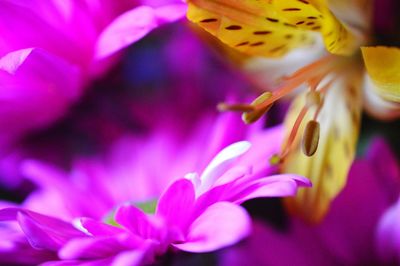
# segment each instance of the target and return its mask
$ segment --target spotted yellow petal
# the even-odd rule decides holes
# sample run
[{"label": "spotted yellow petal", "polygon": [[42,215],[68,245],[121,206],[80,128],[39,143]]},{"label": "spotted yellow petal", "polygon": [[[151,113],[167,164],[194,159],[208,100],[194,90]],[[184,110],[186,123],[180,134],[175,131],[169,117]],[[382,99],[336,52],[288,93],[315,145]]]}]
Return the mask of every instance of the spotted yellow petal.
[{"label": "spotted yellow petal", "polygon": [[[303,133],[308,120],[312,119],[316,109],[310,109],[305,118],[301,126],[292,150],[284,160],[282,166],[282,172],[294,173],[306,176],[312,181],[313,185],[311,189],[299,191],[296,197],[285,199],[288,207],[290,211],[313,223],[319,222],[327,212],[332,201],[344,187],[346,183],[348,171],[355,155],[356,144],[359,130],[361,108],[360,81],[342,79],[334,82],[324,98],[324,105],[317,119],[320,125],[320,133],[318,147],[315,153],[310,158],[303,154],[301,147],[302,132]],[[303,93],[295,99],[286,118],[285,125],[291,129],[298,114],[305,103],[305,97]]]},{"label": "spotted yellow petal", "polygon": [[246,54],[270,57],[279,57],[285,54],[289,51],[300,46],[305,46],[313,42],[315,36],[310,32],[298,28],[294,25],[290,24],[285,18],[279,17],[279,13],[275,9],[273,5],[268,1],[240,0],[188,0],[188,11],[187,15],[188,19],[197,24],[226,44]]},{"label": "spotted yellow petal", "polygon": [[366,68],[369,75],[375,85],[376,91],[381,97],[387,100],[396,102],[400,102],[400,49],[398,48],[384,47],[363,47],[362,52]]},{"label": "spotted yellow petal", "polygon": [[287,0],[283,1],[275,0],[273,4],[281,17],[283,17],[292,24],[300,28],[308,30],[321,32],[327,50],[333,54],[342,55],[350,55],[355,52],[359,45],[358,38],[343,24],[339,21],[331,11],[326,0]]},{"label": "spotted yellow petal", "polygon": [[354,53],[359,45],[358,39],[351,33],[349,29],[336,18],[330,10],[325,0],[270,0],[266,1],[244,0],[188,0],[188,19],[197,24],[228,45],[246,54],[270,57],[280,57],[292,49],[312,43],[315,36],[312,32],[321,32],[326,48],[330,53],[341,55],[348,55]]}]

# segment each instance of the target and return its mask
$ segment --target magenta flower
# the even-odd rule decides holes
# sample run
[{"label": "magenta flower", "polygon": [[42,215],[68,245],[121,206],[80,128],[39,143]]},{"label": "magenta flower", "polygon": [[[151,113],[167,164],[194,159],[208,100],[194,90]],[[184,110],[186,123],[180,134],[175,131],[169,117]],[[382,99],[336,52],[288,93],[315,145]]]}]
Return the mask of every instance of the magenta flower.
[{"label": "magenta flower", "polygon": [[277,231],[271,227],[256,221],[254,225],[254,231],[251,237],[244,243],[226,251],[222,256],[222,265],[308,265],[396,265],[400,262],[399,257],[400,224],[399,222],[400,208],[397,200],[400,194],[400,169],[398,163],[386,145],[382,140],[375,140],[371,146],[366,157],[355,161],[350,171],[348,184],[344,190],[333,203],[332,207],[326,218],[318,225],[309,225],[295,218],[291,218],[285,231]]},{"label": "magenta flower", "polygon": [[264,130],[260,129],[260,123],[248,128],[243,124],[239,117],[234,114],[224,114],[217,117],[213,115],[204,115],[192,129],[182,126],[182,121],[173,120],[168,116],[164,119],[169,121],[169,126],[162,121],[156,124],[148,136],[126,136],[115,142],[106,158],[80,159],[76,160],[69,173],[55,167],[38,161],[30,160],[23,162],[20,168],[23,174],[38,186],[37,190],[28,197],[24,204],[25,208],[67,220],[83,216],[100,219],[109,213],[116,206],[126,201],[139,203],[153,200],[160,197],[162,193],[171,182],[185,175],[189,169],[196,172],[201,172],[215,155],[223,148],[231,143],[246,139],[255,144],[247,155],[241,158],[242,163],[253,166],[253,175],[257,177],[271,175],[276,169],[268,165],[268,161],[271,156],[279,151],[283,136],[281,127]]},{"label": "magenta flower", "polygon": [[[310,186],[309,181],[305,178],[293,175],[280,175],[257,178],[252,172],[253,165],[246,163],[245,153],[250,149],[250,142],[242,141],[233,144],[222,150],[209,164],[201,174],[191,173],[169,185],[158,201],[156,209],[154,214],[147,214],[139,208],[130,203],[125,203],[115,211],[114,220],[110,221],[112,225],[90,218],[82,218],[75,221],[75,228],[71,225],[60,220],[19,208],[7,208],[0,211],[1,220],[18,221],[20,228],[32,246],[38,248],[57,253],[59,259],[75,263],[79,262],[90,261],[96,262],[103,261],[117,265],[140,265],[153,262],[156,256],[161,255],[171,248],[192,252],[206,252],[215,250],[235,243],[250,233],[251,219],[243,208],[238,204],[250,199],[260,197],[272,197],[293,195],[300,186]],[[239,160],[243,154],[243,161]]]},{"label": "magenta flower", "polygon": [[88,1],[78,0],[56,1],[12,1],[0,1],[0,16],[2,20],[0,27],[0,99],[1,103],[0,114],[0,147],[21,137],[25,132],[38,129],[46,126],[64,114],[67,108],[76,101],[83,93],[87,83],[107,69],[113,61],[112,55],[141,38],[154,28],[164,23],[174,21],[184,15],[185,7],[177,1],[171,0],[159,6],[133,1]]}]

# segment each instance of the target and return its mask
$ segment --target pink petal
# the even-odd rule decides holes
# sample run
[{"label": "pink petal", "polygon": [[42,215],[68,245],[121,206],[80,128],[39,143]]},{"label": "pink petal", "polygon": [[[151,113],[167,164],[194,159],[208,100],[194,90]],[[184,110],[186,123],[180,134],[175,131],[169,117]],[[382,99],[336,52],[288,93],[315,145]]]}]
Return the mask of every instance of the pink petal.
[{"label": "pink petal", "polygon": [[[10,80],[6,81],[12,81],[11,77],[17,78],[16,82],[20,85],[30,85],[15,91],[9,91],[9,96],[13,96],[19,93],[18,96],[23,96],[23,92],[28,93],[32,90],[32,85],[39,85],[43,86],[35,89],[41,89],[40,93],[51,92],[56,93],[57,96],[62,96],[71,101],[75,100],[82,94],[79,87],[80,83],[79,71],[76,66],[69,63],[62,58],[48,52],[48,51],[36,48],[25,48],[27,49],[16,50],[9,53],[0,58],[0,69],[13,76],[9,76]],[[24,81],[30,82],[28,84],[22,83]],[[31,82],[36,82],[36,84],[31,84]]]},{"label": "pink petal", "polygon": [[19,213],[17,216],[20,225],[31,246],[38,249],[57,250],[60,244],[54,239],[45,231],[29,217],[23,214]]},{"label": "pink petal", "polygon": [[49,261],[45,263],[40,264],[40,266],[106,266],[111,265],[113,257],[110,258],[102,259],[85,261],[79,260],[56,261]]},{"label": "pink petal", "polygon": [[139,40],[152,30],[161,24],[173,21],[183,17],[185,13],[185,9],[183,4],[176,4],[156,8],[152,8],[148,6],[140,6],[124,13],[115,19],[101,34],[98,41],[96,49],[96,59],[100,60],[118,51]]},{"label": "pink petal", "polygon": [[144,5],[146,5],[154,7],[159,7],[164,6],[170,4],[174,4],[185,2],[181,0],[141,0],[140,2]]},{"label": "pink petal", "polygon": [[[54,21],[46,21],[50,16],[57,17],[53,15],[55,10],[42,10],[38,12],[39,6],[33,4],[30,6],[28,5],[32,3],[21,3],[24,2],[32,2],[30,1],[0,1],[0,17],[2,18],[2,22],[0,25],[0,56],[11,51],[31,47],[41,47],[59,56],[65,57],[68,54],[73,56],[73,51],[76,46],[65,35],[68,31],[64,32],[56,28]],[[51,5],[47,4],[47,8]]]},{"label": "pink petal", "polygon": [[67,243],[60,249],[58,254],[61,259],[96,259],[103,258],[114,255],[123,250],[124,250],[125,246],[121,243],[117,237],[86,237],[84,238],[77,238],[73,239]]},{"label": "pink petal", "polygon": [[178,3],[174,4],[171,4],[163,6],[161,6],[155,9],[155,14],[157,18],[158,24],[160,25],[164,23],[173,22],[180,19],[185,16],[187,9],[187,5],[183,3]]},{"label": "pink petal", "polygon": [[[389,166],[387,174],[384,171],[384,162],[377,158],[381,154],[379,148],[376,155],[366,159],[357,159],[353,164],[350,170],[347,185],[341,193],[332,203],[331,208],[323,222],[317,229],[319,235],[324,241],[326,245],[333,254],[337,254],[341,257],[343,261],[347,260],[347,265],[354,264],[362,257],[371,261],[377,258],[377,249],[375,245],[375,233],[378,222],[384,211],[388,209],[398,198],[399,195],[398,176],[392,176]],[[369,151],[373,151],[374,144]],[[388,162],[394,159],[388,158]],[[372,194],[374,200],[370,200]]]},{"label": "pink petal", "polygon": [[[204,133],[207,140],[207,148],[203,154],[205,162],[202,163],[206,166],[222,149],[228,146],[233,143],[237,142],[244,139],[246,135],[248,127],[243,126],[243,122],[240,117],[236,113],[232,112],[226,112],[222,113],[216,117],[215,122],[208,122],[207,124],[213,123],[212,128],[204,126],[208,130]],[[226,133],[229,132],[229,134]]]},{"label": "pink petal", "polygon": [[145,264],[143,262],[145,258],[147,251],[146,247],[141,249],[139,249],[120,253],[116,256],[112,263],[113,266],[123,266],[128,265],[132,266],[141,265]]},{"label": "pink petal", "polygon": [[17,215],[20,208],[5,208],[0,210],[0,221],[13,221],[17,219]]},{"label": "pink petal", "polygon": [[[311,183],[308,179],[301,176],[296,175],[292,174],[283,174],[279,175],[276,175],[263,178],[252,181],[247,184],[239,184],[235,190],[240,192],[230,199],[238,203],[241,203],[247,200],[255,198],[264,197],[275,197],[292,196],[296,194],[298,188],[303,187],[311,187]],[[246,188],[240,191],[241,187]]]},{"label": "pink petal", "polygon": [[71,238],[84,236],[85,235],[70,224],[55,218],[19,208],[9,208],[7,209],[0,210],[0,220],[4,221],[9,220],[16,220],[31,245],[36,248],[52,250],[56,250],[61,245]]},{"label": "pink petal", "polygon": [[293,230],[287,231],[280,231],[267,224],[256,221],[253,224],[253,233],[243,243],[236,245],[221,252],[220,256],[219,265],[224,266],[262,265],[285,266],[289,265],[304,266],[315,266],[320,265],[329,266],[338,265],[338,260],[333,263],[329,259],[332,255],[324,246],[322,241],[316,240],[312,232],[303,226],[302,230],[293,232]]},{"label": "pink petal", "polygon": [[396,204],[387,210],[382,216],[379,222],[377,230],[377,247],[378,253],[382,260],[388,263],[400,261],[400,199]]},{"label": "pink petal", "polygon": [[78,70],[72,65],[57,57],[42,50],[29,48],[15,51],[6,55],[0,59],[0,85],[2,89],[0,93],[0,99],[1,103],[0,112],[0,145],[16,139],[21,136],[26,132],[46,126],[62,116],[70,105],[80,96],[82,92],[81,82]]},{"label": "pink petal", "polygon": [[[85,216],[96,218],[101,218],[105,213],[109,211],[109,205],[104,204],[102,196],[93,184],[90,188],[92,193],[87,194],[81,193],[82,190],[74,183],[78,183],[82,187],[84,186],[86,175],[77,172],[82,169],[76,169],[72,172],[78,176],[69,176],[61,170],[47,164],[32,160],[25,160],[21,165],[21,170],[25,177],[35,183],[40,189],[30,194],[24,203],[24,206],[32,210],[45,214],[57,215],[57,217],[64,219],[70,219],[78,217]],[[88,176],[92,178],[97,178],[97,176]],[[62,204],[59,202],[65,202]]]},{"label": "pink petal", "polygon": [[54,187],[61,187],[66,188],[64,187],[70,183],[67,181],[68,177],[67,174],[59,169],[47,164],[43,163],[39,161],[31,160],[24,160],[21,165],[21,170],[26,178],[31,181],[41,188]]},{"label": "pink petal", "polygon": [[219,202],[206,209],[204,213],[195,220],[190,227],[187,239],[184,244],[175,244],[174,246],[182,250],[190,252],[208,252],[216,250],[236,243],[248,235],[249,235],[251,226],[251,221],[247,213],[242,207],[226,202]]},{"label": "pink petal", "polygon": [[136,207],[129,204],[127,204],[118,208],[115,215],[115,220],[116,222],[132,232],[134,234],[145,239],[149,238],[153,238],[157,239],[161,231],[159,231],[159,224],[157,224],[158,220],[151,220],[146,214]]},{"label": "pink petal", "polygon": [[173,183],[161,197],[159,202],[157,206],[156,215],[164,218],[167,223],[174,225],[184,230],[186,226],[193,207],[195,202],[195,193],[194,188],[192,182],[186,179],[179,179]]},{"label": "pink petal", "polygon": [[61,237],[62,236],[68,237],[69,236],[83,236],[84,234],[76,229],[73,225],[62,220],[35,212],[20,208],[8,208],[0,210],[0,220],[3,221],[18,220],[18,218],[21,214],[29,218],[33,222],[45,230],[52,234],[57,234]]},{"label": "pink petal", "polygon": [[87,218],[82,218],[81,217],[80,222],[83,228],[87,230],[91,235],[98,236],[110,236],[122,233],[125,231],[123,229],[115,226],[109,225],[99,221],[93,219]]},{"label": "pink petal", "polygon": [[395,196],[391,199],[396,200],[397,196],[400,192],[400,165],[395,155],[383,138],[375,138],[371,143],[369,148],[367,152],[367,157],[368,161],[373,162],[372,167],[373,165],[373,173],[378,177],[386,177],[384,178],[379,178],[379,183],[377,185],[382,187],[382,194]]},{"label": "pink petal", "polygon": [[252,145],[249,151],[242,156],[239,161],[236,165],[241,165],[245,166],[250,165],[252,166],[253,174],[254,177],[260,177],[271,174],[271,170],[274,171],[275,169],[269,165],[268,161],[274,154],[278,154],[280,151],[284,136],[284,126],[277,126],[272,128],[261,130],[256,128],[250,133],[250,137],[248,140]]},{"label": "pink petal", "polygon": [[215,182],[214,187],[219,186],[237,181],[240,179],[246,177],[244,176],[252,175],[252,169],[249,165],[248,167],[242,166],[236,166],[238,167],[234,167],[228,170],[220,177],[219,177],[217,181]]},{"label": "pink petal", "polygon": [[26,48],[28,49],[24,49],[9,53],[4,56],[0,58],[0,70],[3,70],[10,74],[14,75],[16,72],[22,65],[33,50],[33,48]]}]

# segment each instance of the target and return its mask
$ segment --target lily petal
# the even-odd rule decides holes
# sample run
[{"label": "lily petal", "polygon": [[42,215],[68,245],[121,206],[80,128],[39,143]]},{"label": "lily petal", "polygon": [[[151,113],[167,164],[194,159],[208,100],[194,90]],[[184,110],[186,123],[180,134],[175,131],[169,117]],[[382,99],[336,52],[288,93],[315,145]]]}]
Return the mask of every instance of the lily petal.
[{"label": "lily petal", "polygon": [[363,94],[365,110],[372,116],[380,120],[391,120],[395,119],[400,116],[400,104],[396,102],[390,101],[383,98],[377,93],[378,89],[376,85],[366,71],[363,78]]},{"label": "lily petal", "polygon": [[400,102],[400,48],[378,46],[376,47],[363,47],[361,48],[366,68],[369,75],[372,80],[376,86],[375,88],[377,93],[383,98],[387,100],[396,102]]},{"label": "lily petal", "polygon": [[287,0],[285,1],[275,1],[273,4],[280,15],[286,19],[290,24],[302,29],[310,31],[316,31],[321,33],[327,50],[333,54],[344,55],[351,55],[359,46],[358,40],[352,31],[346,26],[340,22],[336,16],[332,13],[328,4],[327,0],[300,1],[296,0]]},{"label": "lily petal", "polygon": [[[256,55],[268,57],[281,57],[294,48],[306,46],[314,39],[314,35],[288,23],[276,23],[280,20],[287,20],[277,15],[276,6],[268,1],[253,1],[249,0],[237,1],[232,2],[227,0],[212,1],[208,0],[188,0],[188,11],[187,15],[188,19],[197,24],[229,46],[239,51],[249,55]],[[289,38],[284,36],[290,36]]]},{"label": "lily petal", "polygon": [[344,55],[349,55],[355,52],[359,46],[361,34],[357,34],[344,25],[339,20],[331,11],[326,0],[302,1],[295,0],[277,1],[254,1],[246,0],[233,2],[225,0],[214,1],[206,0],[188,0],[189,10],[187,15],[189,19],[203,28],[231,47],[247,54],[269,57],[278,57],[297,47],[308,46],[312,43],[316,36],[313,32],[321,33],[327,50],[333,54]]}]

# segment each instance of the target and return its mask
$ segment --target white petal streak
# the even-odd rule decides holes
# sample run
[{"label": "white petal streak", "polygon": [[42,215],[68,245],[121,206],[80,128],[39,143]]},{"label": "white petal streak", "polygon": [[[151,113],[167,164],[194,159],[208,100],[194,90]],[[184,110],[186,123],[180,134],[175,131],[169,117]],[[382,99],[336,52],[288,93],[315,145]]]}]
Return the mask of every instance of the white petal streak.
[{"label": "white petal streak", "polygon": [[217,154],[211,162],[206,168],[200,178],[201,182],[201,185],[196,193],[200,194],[209,189],[222,174],[231,167],[235,160],[240,156],[247,152],[251,148],[251,143],[247,141],[241,141],[230,145]]}]

